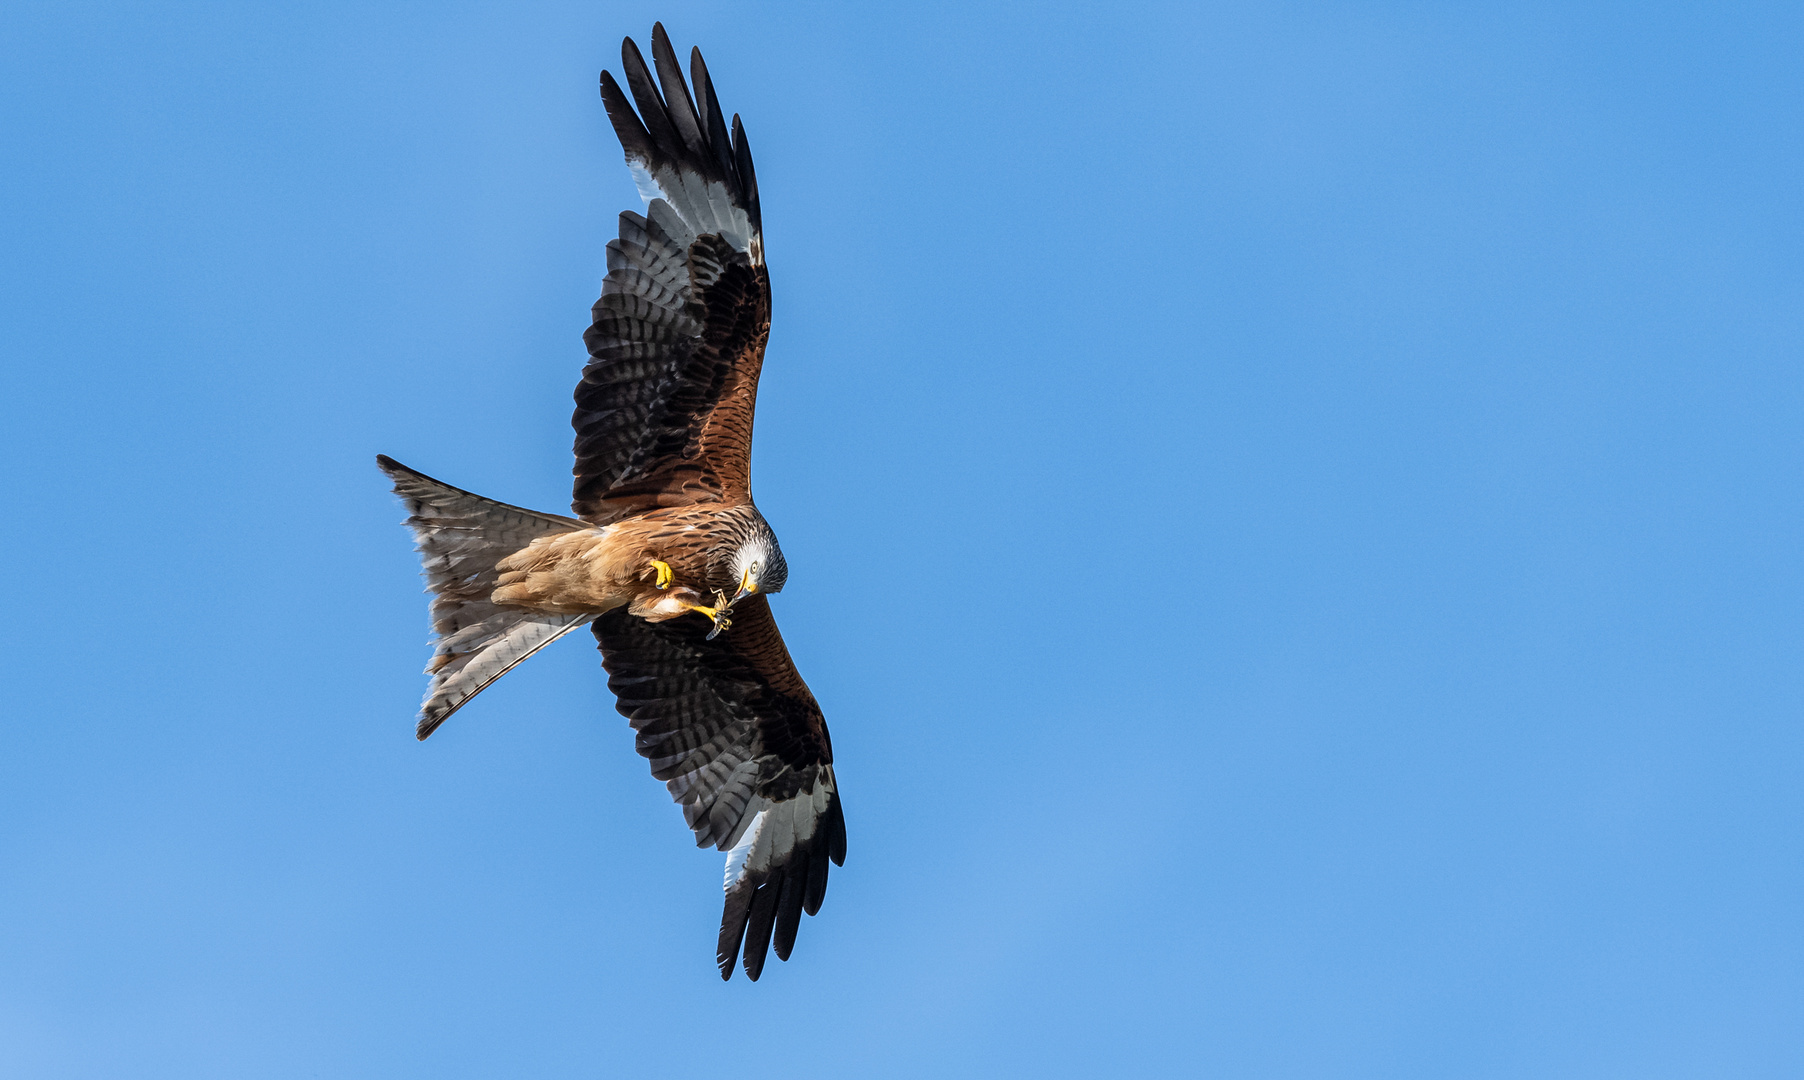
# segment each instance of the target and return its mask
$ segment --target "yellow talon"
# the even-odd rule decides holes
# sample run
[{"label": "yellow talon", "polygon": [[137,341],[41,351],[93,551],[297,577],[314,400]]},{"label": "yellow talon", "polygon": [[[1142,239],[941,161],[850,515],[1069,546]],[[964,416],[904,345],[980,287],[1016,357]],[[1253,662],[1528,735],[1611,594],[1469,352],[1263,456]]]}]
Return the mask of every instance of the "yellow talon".
[{"label": "yellow talon", "polygon": [[705,639],[711,640],[720,633],[730,628],[731,624],[730,616],[732,609],[723,592],[715,590],[715,606],[711,607],[702,605],[686,605],[687,610],[703,614],[711,619],[713,627]]},{"label": "yellow talon", "polygon": [[657,574],[655,584],[656,588],[662,590],[667,588],[674,579],[674,574],[668,563],[654,559],[651,564],[655,569]]}]

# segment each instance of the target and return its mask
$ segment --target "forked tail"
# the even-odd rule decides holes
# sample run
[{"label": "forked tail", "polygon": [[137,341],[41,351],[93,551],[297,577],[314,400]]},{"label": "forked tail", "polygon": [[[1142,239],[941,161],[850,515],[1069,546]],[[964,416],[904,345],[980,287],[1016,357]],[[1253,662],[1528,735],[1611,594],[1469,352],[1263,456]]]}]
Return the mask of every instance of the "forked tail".
[{"label": "forked tail", "polygon": [[410,516],[405,523],[413,532],[431,594],[430,619],[437,640],[426,673],[433,676],[418,718],[417,737],[424,740],[450,715],[502,675],[541,648],[592,619],[592,615],[551,614],[493,604],[488,598],[497,585],[496,564],[542,535],[591,528],[590,523],[504,504],[447,485],[379,454],[377,464],[391,479]]}]

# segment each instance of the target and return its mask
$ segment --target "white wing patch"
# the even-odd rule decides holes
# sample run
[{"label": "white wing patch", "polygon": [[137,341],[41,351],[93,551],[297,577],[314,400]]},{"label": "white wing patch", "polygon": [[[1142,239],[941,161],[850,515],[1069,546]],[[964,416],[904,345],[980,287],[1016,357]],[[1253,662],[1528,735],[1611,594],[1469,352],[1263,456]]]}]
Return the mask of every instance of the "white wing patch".
[{"label": "white wing patch", "polygon": [[665,197],[656,180],[646,166],[640,161],[628,159],[626,163],[634,181],[637,191],[644,203],[649,205],[652,200]]},{"label": "white wing patch", "polygon": [[[744,210],[734,205],[725,184],[718,181],[710,182],[694,174],[684,173],[670,167],[650,168],[645,162],[629,159],[627,163],[639,194],[649,207],[648,215],[675,238],[686,231],[689,235],[682,242],[686,247],[696,235],[719,234],[735,249],[747,253],[755,266],[763,264],[762,246]],[[658,201],[664,202],[685,227],[674,228],[655,213]]]},{"label": "white wing patch", "polygon": [[796,797],[771,804],[759,796],[748,809],[747,825],[741,839],[728,853],[724,886],[728,893],[753,875],[764,876],[787,861],[797,848],[812,839],[830,802],[833,780],[831,766],[822,768],[811,790],[798,793]]},{"label": "white wing patch", "polygon": [[726,864],[724,888],[729,891],[747,876],[747,863],[761,832],[767,811],[760,811],[752,819],[742,841],[729,852]]}]

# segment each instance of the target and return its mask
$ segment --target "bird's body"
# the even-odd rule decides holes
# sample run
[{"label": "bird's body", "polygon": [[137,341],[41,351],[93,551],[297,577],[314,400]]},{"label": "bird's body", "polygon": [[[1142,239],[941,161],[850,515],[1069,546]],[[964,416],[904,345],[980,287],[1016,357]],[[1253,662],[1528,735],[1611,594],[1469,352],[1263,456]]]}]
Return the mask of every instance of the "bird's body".
[{"label": "bird's body", "polygon": [[576,392],[573,518],[511,506],[452,487],[382,456],[377,459],[405,503],[427,578],[435,643],[417,729],[421,739],[522,660],[581,625],[592,625],[618,706],[636,732],[635,746],[679,803],[698,843],[729,851],[724,909],[716,956],[724,979],[741,953],[748,976],[758,979],[769,946],[787,960],[801,915],[819,910],[831,864],[844,862],[845,834],[825,720],[779,635],[766,597],[783,589],[788,570],[775,536],[750,496],[749,457],[758,381],[770,325],[770,295],[755,174],[739,118],[728,129],[699,51],[692,51],[693,98],[661,25],[652,34],[656,79],[629,38],[621,55],[633,102],[606,71],[600,76],[603,101],[648,206],[620,216],[620,237],[607,245],[608,274],[584,339],[591,357]]},{"label": "bird's body", "polygon": [[[748,566],[768,557],[768,526],[751,502],[728,506],[715,503],[656,509],[610,525],[543,535],[496,563],[499,577],[492,601],[550,613],[599,615],[625,605],[636,615],[658,621],[685,614],[690,609],[679,604],[703,605],[717,593],[733,596],[741,587]],[[668,566],[672,580],[659,588],[657,564]]]}]

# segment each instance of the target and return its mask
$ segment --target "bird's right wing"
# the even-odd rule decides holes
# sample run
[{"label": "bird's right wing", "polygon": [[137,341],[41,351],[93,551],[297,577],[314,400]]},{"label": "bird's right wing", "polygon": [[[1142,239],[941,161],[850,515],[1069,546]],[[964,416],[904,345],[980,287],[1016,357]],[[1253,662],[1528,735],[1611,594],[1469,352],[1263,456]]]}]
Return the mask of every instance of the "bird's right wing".
[{"label": "bird's right wing", "polygon": [[636,747],[681,806],[699,845],[728,851],[725,903],[716,956],[723,979],[729,978],[742,945],[745,971],[754,981],[760,976],[773,935],[778,958],[788,960],[802,913],[816,914],[825,895],[830,862],[843,865],[846,837],[832,766],[831,744],[820,708],[795,669],[763,595],[740,601],[728,632],[708,641],[709,623],[692,617],[653,623],[619,609],[600,616],[593,625],[619,709],[637,732]]},{"label": "bird's right wing", "polygon": [[692,99],[668,37],[660,24],[653,29],[653,54],[663,91],[630,38],[623,43],[623,68],[638,112],[609,73],[600,75],[603,102],[648,206],[646,214],[622,213],[619,238],[608,244],[608,273],[585,340],[591,359],[575,392],[574,512],[603,525],[646,509],[710,501],[749,492],[749,453],[758,380],[770,321],[770,290],[764,262],[756,178],[742,126],[735,115],[730,136],[699,49],[690,57],[697,97]]}]

